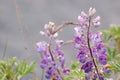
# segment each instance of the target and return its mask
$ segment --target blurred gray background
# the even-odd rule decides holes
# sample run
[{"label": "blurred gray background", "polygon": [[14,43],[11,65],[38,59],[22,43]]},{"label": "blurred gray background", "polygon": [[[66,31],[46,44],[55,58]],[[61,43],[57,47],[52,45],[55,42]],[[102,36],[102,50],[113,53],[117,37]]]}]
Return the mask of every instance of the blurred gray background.
[{"label": "blurred gray background", "polygon": [[[110,24],[112,23],[115,24],[120,24],[120,0],[0,0],[0,59],[4,58],[3,57],[4,54],[6,58],[9,58],[16,57],[21,60],[25,59],[30,63],[31,61],[35,61],[37,66],[35,71],[37,75],[35,76],[29,75],[22,80],[33,80],[36,76],[40,80],[41,76],[41,70],[39,67],[40,62],[40,58],[35,48],[35,43],[38,41],[44,40],[44,38],[40,36],[39,31],[42,30],[43,30],[44,24],[49,23],[47,22],[52,21],[56,23],[56,25],[59,25],[64,22],[69,21],[77,21],[77,16],[81,13],[79,12],[83,11],[87,12],[90,7],[92,7],[96,8],[97,12],[98,13],[96,14],[101,16],[101,27],[98,29],[108,29]],[[71,26],[69,29],[67,28],[61,33],[59,39],[63,39],[65,40],[72,39],[73,37],[73,29]],[[72,48],[72,44],[71,46],[68,45],[64,47],[66,54],[65,54],[68,61],[71,62],[68,60],[75,60],[75,50],[69,50]],[[68,62],[66,63],[69,64]]]}]

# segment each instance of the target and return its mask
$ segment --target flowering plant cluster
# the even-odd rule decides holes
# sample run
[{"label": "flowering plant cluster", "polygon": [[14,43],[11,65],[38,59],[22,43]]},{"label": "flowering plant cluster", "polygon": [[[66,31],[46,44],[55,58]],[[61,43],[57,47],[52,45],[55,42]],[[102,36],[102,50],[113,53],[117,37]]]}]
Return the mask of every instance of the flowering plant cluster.
[{"label": "flowering plant cluster", "polygon": [[[64,52],[59,48],[65,43],[63,42],[65,41],[61,40],[56,39],[56,38],[58,34],[55,30],[54,27],[55,26],[53,22],[49,22],[49,24],[46,24],[44,28],[45,28],[45,32],[41,31],[40,30],[40,34],[41,34],[49,38],[49,43],[45,42],[46,41],[38,42],[36,45],[38,46],[37,50],[38,52],[43,54],[43,58],[42,58],[40,67],[43,69],[45,69],[46,74],[45,75],[46,78],[48,79],[52,78],[54,80],[63,80],[62,74],[63,72],[63,74],[67,74],[71,71],[69,69],[65,67],[65,61]],[[55,43],[54,46],[51,44],[54,43]],[[52,45],[53,47],[53,49],[51,49],[51,47]],[[62,73],[61,72],[60,70],[62,70]]]},{"label": "flowering plant cluster", "polygon": [[[45,70],[45,75],[46,79],[59,80],[64,80],[64,74],[68,75],[69,76],[70,69],[66,68],[65,62],[64,51],[60,49],[64,44],[69,43],[73,43],[75,48],[78,50],[76,57],[79,61],[81,65],[81,70],[83,70],[86,76],[85,75],[85,80],[104,80],[104,73],[108,73],[110,72],[109,67],[109,65],[106,60],[107,60],[107,54],[105,46],[101,38],[102,34],[102,32],[98,32],[94,33],[91,31],[91,28],[95,28],[100,26],[100,16],[97,16],[95,19],[94,16],[96,12],[97,11],[93,8],[90,8],[89,11],[88,16],[85,12],[81,12],[81,13],[78,17],[78,23],[72,22],[67,22],[63,24],[56,28],[54,23],[53,22],[49,22],[49,24],[46,24],[44,28],[46,30],[44,31],[40,31],[40,34],[47,37],[49,39],[48,42],[42,41],[36,43],[37,47],[37,52],[38,52],[43,55],[42,56],[40,67]],[[59,32],[67,25],[71,25],[78,26],[74,28],[75,33],[74,34],[74,39],[67,41],[57,39],[58,33]]]}]

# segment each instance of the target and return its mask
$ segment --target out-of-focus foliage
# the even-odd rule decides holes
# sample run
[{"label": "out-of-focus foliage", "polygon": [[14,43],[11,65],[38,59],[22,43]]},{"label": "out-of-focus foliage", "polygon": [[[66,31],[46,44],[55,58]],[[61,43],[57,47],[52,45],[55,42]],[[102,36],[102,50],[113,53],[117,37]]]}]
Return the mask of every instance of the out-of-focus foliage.
[{"label": "out-of-focus foliage", "polygon": [[25,60],[24,60],[21,62],[19,62],[14,56],[12,59],[4,60],[0,60],[0,80],[21,80],[21,78],[28,74],[32,73],[34,69],[35,65],[35,63],[33,62],[29,65],[28,66]]},{"label": "out-of-focus foliage", "polygon": [[120,55],[117,51],[116,48],[112,49],[111,48],[107,48],[108,56],[107,61],[108,59],[110,65],[111,65],[110,69],[111,67],[111,71],[116,72],[114,73],[119,72],[120,72]]},{"label": "out-of-focus foliage", "polygon": [[111,25],[109,29],[110,30],[104,30],[102,31],[104,35],[104,39],[106,40],[115,39],[113,40],[120,38],[120,26],[112,25]]},{"label": "out-of-focus foliage", "polygon": [[116,48],[112,48],[108,47],[107,48],[108,55],[107,60],[111,62],[111,61],[115,61],[120,59],[120,55],[117,51]]},{"label": "out-of-focus foliage", "polygon": [[120,72],[120,61],[115,61],[111,63],[111,70],[115,72],[115,73]]},{"label": "out-of-focus foliage", "polygon": [[[111,72],[113,72],[116,79],[115,80],[118,78],[116,77],[120,76],[116,73],[120,73],[120,51],[119,53],[120,49],[120,42],[119,44],[120,36],[120,26],[112,25],[111,25],[109,30],[104,30],[102,31],[104,36],[103,37],[104,42],[106,43],[107,47],[108,59],[107,57],[108,62],[110,65]],[[115,76],[117,75],[118,75],[119,76]]]},{"label": "out-of-focus foliage", "polygon": [[68,74],[70,75],[66,77],[65,80],[85,80],[85,73],[84,73],[82,69],[81,71],[79,64],[81,63],[77,62],[73,62],[71,66],[71,70],[70,68],[71,72]]}]

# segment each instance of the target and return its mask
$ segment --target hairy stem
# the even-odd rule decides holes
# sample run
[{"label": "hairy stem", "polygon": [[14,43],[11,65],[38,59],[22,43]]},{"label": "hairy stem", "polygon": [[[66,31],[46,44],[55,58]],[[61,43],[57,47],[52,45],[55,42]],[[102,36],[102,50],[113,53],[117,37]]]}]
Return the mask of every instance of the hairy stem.
[{"label": "hairy stem", "polygon": [[62,44],[64,45],[74,43],[74,41],[73,40],[69,40],[67,41],[66,41]]},{"label": "hairy stem", "polygon": [[58,27],[52,34],[55,34],[57,32],[62,31],[60,30],[67,26],[70,25],[72,25],[79,26],[80,24],[73,22],[66,22],[61,25],[59,26]]},{"label": "hairy stem", "polygon": [[89,17],[89,23],[87,33],[87,40],[88,46],[90,53],[91,58],[94,65],[96,71],[99,78],[99,80],[100,80],[99,72],[96,64],[93,56],[92,51],[90,44],[90,35],[89,37],[90,29],[91,24],[90,26],[91,21],[91,17]]},{"label": "hairy stem", "polygon": [[[52,58],[52,61],[55,61],[53,55],[52,54],[51,47],[51,43],[52,39],[50,39],[48,50],[49,50],[51,58]],[[59,69],[57,69],[57,71],[60,76],[62,80],[64,80],[64,79],[61,74]]]},{"label": "hairy stem", "polygon": [[[65,23],[61,24],[63,25],[58,26],[58,28],[54,31],[51,33],[53,35],[58,32],[62,30],[60,29],[62,29],[67,26],[70,25],[76,25],[76,26],[80,25],[80,24],[73,22],[67,22]],[[51,38],[49,44],[48,49],[50,53],[50,55],[52,59],[52,61],[55,61],[53,55],[52,54],[51,47],[51,43],[52,39]],[[73,43],[73,40],[69,40],[69,41],[64,42],[64,46],[66,44]],[[59,69],[57,69],[57,71],[60,76],[62,80],[64,80],[64,79],[61,74]]]}]

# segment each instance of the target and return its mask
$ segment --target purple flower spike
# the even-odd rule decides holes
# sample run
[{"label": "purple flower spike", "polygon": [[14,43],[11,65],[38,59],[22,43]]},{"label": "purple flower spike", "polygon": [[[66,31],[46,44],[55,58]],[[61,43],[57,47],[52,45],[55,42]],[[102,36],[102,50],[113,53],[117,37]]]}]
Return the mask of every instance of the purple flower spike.
[{"label": "purple flower spike", "polygon": [[56,79],[52,79],[55,80],[62,80],[60,76],[61,75],[55,74]]},{"label": "purple flower spike", "polygon": [[56,50],[58,56],[64,56],[64,52],[61,50]]},{"label": "purple flower spike", "polygon": [[[104,76],[102,74],[98,73],[100,74],[96,74],[96,73],[92,75],[92,80],[104,80]],[[91,79],[90,78],[90,80],[91,80]]]},{"label": "purple flower spike", "polygon": [[65,74],[69,74],[70,70],[71,69],[66,69],[68,68],[64,69],[63,70],[64,75]]},{"label": "purple flower spike", "polygon": [[85,12],[81,12],[80,16],[78,16],[78,21],[79,21],[81,25],[85,25],[85,23],[88,17],[86,13]]},{"label": "purple flower spike", "polygon": [[93,57],[98,58],[98,51],[96,47],[93,47],[92,50]]},{"label": "purple flower spike", "polygon": [[104,80],[104,76],[101,74],[99,74],[99,78],[100,80]]},{"label": "purple flower spike", "polygon": [[80,27],[76,27],[74,28],[75,32],[75,37],[80,37],[78,38],[82,37],[83,31],[84,30]]},{"label": "purple flower spike", "polygon": [[[107,63],[106,58],[107,60],[107,57],[105,45],[102,40],[101,35],[102,37],[102,32],[98,32],[94,34],[92,33],[91,28],[92,27],[96,27],[100,26],[100,16],[98,16],[95,18],[93,18],[96,12],[95,8],[91,8],[90,7],[89,12],[88,16],[85,12],[81,12],[81,13],[78,17],[78,21],[80,25],[79,27],[74,28],[75,32],[74,38],[75,48],[77,48],[79,52],[77,55],[77,60],[78,58],[80,62],[84,64],[82,65],[81,69],[85,72],[87,76],[86,75],[86,80],[98,80],[96,79],[104,80],[103,75],[100,75],[99,71],[99,67],[98,65],[100,64],[97,64],[97,61],[99,61],[99,63],[103,65],[101,66],[102,68],[104,64],[105,66]],[[94,79],[93,77],[94,75]],[[92,74],[89,74],[90,73]]]},{"label": "purple flower spike", "polygon": [[61,47],[64,42],[63,40],[56,40],[57,47],[55,48],[57,49]]},{"label": "purple flower spike", "polygon": [[50,79],[52,76],[48,74],[46,74],[45,77],[46,79]]},{"label": "purple flower spike", "polygon": [[56,70],[58,69],[58,65],[54,62],[52,62],[52,65],[55,71]]},{"label": "purple flower spike", "polygon": [[[37,52],[42,53],[41,65],[39,66],[45,71],[45,75],[46,79],[59,80],[64,80],[64,78],[63,78],[61,73],[67,74],[71,71],[68,69],[64,67],[66,67],[65,62],[64,52],[60,49],[64,44],[69,43],[69,40],[64,42],[65,41],[57,39],[58,33],[59,32],[67,25],[74,25],[78,26],[74,28],[75,34],[74,33],[74,38],[72,42],[74,42],[74,47],[79,51],[76,57],[82,64],[81,68],[85,73],[86,75],[85,80],[104,80],[104,78],[102,74],[100,74],[99,70],[101,70],[105,72],[105,73],[109,73],[110,71],[109,69],[104,67],[107,63],[106,58],[107,60],[107,57],[105,45],[102,40],[101,35],[102,37],[102,32],[98,32],[94,34],[92,33],[91,28],[92,27],[96,27],[100,26],[100,16],[97,16],[95,19],[94,16],[96,12],[95,8],[90,8],[88,14],[82,11],[80,15],[78,17],[78,22],[80,23],[68,22],[61,25],[57,28],[55,28],[55,23],[51,22],[48,23],[50,24],[45,24],[44,29],[46,30],[44,31],[40,31],[40,34],[44,36],[48,37],[49,41],[49,43],[48,43],[44,41],[36,43],[37,47]],[[103,66],[99,66],[98,62],[102,65]],[[71,39],[70,42],[71,44]],[[62,73],[60,72],[62,71]],[[55,44],[52,44],[53,43]],[[102,67],[104,68],[101,68]]]},{"label": "purple flower spike", "polygon": [[92,61],[90,61],[86,62],[86,63],[82,65],[81,70],[82,68],[85,72],[86,73],[90,72],[91,70],[92,72],[93,65]]},{"label": "purple flower spike", "polygon": [[106,54],[106,48],[102,48],[100,51],[101,54]]},{"label": "purple flower spike", "polygon": [[79,37],[75,37],[74,41],[76,42],[74,43],[80,44],[80,38]]},{"label": "purple flower spike", "polygon": [[44,59],[43,60],[42,58],[40,67],[43,69],[44,69],[48,66],[48,62]]},{"label": "purple flower spike", "polygon": [[[44,31],[40,31],[40,34],[44,36],[48,37],[49,41],[49,43],[48,43],[44,41],[43,41],[36,43],[37,47],[37,52],[42,53],[42,57],[40,66],[43,70],[44,68],[45,73],[45,77],[48,79],[63,80],[61,74],[62,74],[60,70],[59,69],[63,70],[65,67],[65,60],[64,53],[61,49],[60,51],[61,46],[65,43],[64,42],[63,40],[59,40],[55,38],[58,36],[59,28],[55,28],[55,23],[51,22],[48,23],[50,24],[45,24],[44,29],[46,30]],[[54,42],[56,44],[54,45],[51,44]],[[65,72],[67,73],[70,72],[66,70]],[[51,48],[51,45],[53,46]]]},{"label": "purple flower spike", "polygon": [[86,57],[87,59],[85,52],[82,51],[78,53],[77,56],[77,57],[81,63],[85,63],[86,61]]},{"label": "purple flower spike", "polygon": [[52,67],[49,67],[47,71],[46,72],[47,74],[52,75],[53,70]]},{"label": "purple flower spike", "polygon": [[44,41],[36,43],[37,47],[38,47],[37,50],[38,52],[42,52],[46,51],[47,47],[47,43]]},{"label": "purple flower spike", "polygon": [[46,72],[46,73],[45,77],[48,79],[50,79],[52,77],[52,73],[53,73],[52,67],[49,67],[47,71]]},{"label": "purple flower spike", "polygon": [[103,71],[106,73],[110,73],[111,72],[110,69],[106,68],[103,68]]},{"label": "purple flower spike", "polygon": [[99,50],[103,48],[105,46],[104,43],[99,43],[97,46],[98,51]]},{"label": "purple flower spike", "polygon": [[90,80],[90,79],[92,75],[92,73],[88,73],[87,75],[86,73],[85,80]]},{"label": "purple flower spike", "polygon": [[93,76],[93,80],[97,80],[97,74],[94,74]]},{"label": "purple flower spike", "polygon": [[93,26],[97,27],[100,26],[100,16],[97,16],[93,21]]},{"label": "purple flower spike", "polygon": [[106,57],[107,59],[107,55],[105,54],[103,54],[99,56],[99,60],[100,64],[105,65],[107,64]]},{"label": "purple flower spike", "polygon": [[53,71],[52,67],[50,67],[46,70],[46,75],[44,76],[48,79],[50,79],[51,78],[54,71]]},{"label": "purple flower spike", "polygon": [[61,63],[61,67],[64,68],[65,66],[65,60],[63,56],[60,61]]},{"label": "purple flower spike", "polygon": [[104,78],[102,74],[90,73],[88,73],[85,78],[85,80],[104,80]]}]

